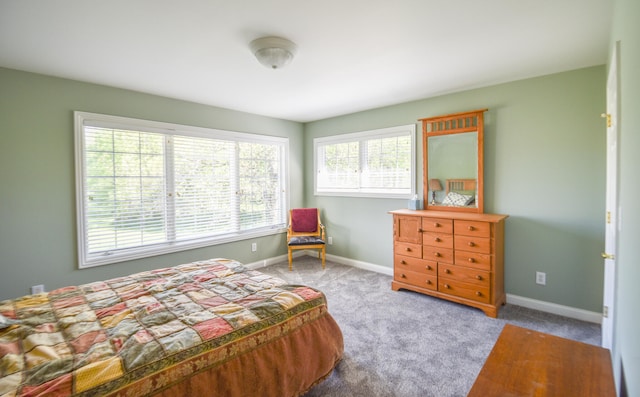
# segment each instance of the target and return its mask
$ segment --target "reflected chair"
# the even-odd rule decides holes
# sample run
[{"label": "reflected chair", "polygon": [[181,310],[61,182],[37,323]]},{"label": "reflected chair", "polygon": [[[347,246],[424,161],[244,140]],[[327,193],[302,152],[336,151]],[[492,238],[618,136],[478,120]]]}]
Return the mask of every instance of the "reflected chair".
[{"label": "reflected chair", "polygon": [[321,223],[320,210],[316,208],[300,208],[290,210],[290,219],[287,231],[288,259],[289,263],[289,270],[292,270],[292,251],[304,249],[318,249],[322,262],[322,268],[325,269],[325,258],[326,254],[325,245],[325,226]]}]

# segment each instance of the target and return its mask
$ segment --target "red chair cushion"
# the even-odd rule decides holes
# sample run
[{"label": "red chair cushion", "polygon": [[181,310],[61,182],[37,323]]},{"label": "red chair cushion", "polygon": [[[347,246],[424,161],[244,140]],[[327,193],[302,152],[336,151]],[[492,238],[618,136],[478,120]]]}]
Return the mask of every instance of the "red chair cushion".
[{"label": "red chair cushion", "polygon": [[316,232],[318,227],[318,217],[317,208],[302,208],[300,209],[295,209],[291,211],[291,224],[293,232]]}]

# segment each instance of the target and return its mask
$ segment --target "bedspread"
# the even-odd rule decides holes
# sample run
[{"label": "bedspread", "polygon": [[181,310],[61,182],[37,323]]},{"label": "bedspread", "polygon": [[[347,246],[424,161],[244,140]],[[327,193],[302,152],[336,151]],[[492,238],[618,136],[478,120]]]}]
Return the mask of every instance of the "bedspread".
[{"label": "bedspread", "polygon": [[[283,280],[246,268],[238,262],[225,259],[215,259],[145,272],[0,302],[0,314],[16,321],[0,331],[0,396],[87,396],[91,395],[138,396],[152,395],[172,387],[190,377],[224,365],[239,356],[295,332],[304,325],[328,315],[324,294],[314,288],[286,284]],[[342,354],[342,335],[333,328],[334,335],[329,373]]]}]

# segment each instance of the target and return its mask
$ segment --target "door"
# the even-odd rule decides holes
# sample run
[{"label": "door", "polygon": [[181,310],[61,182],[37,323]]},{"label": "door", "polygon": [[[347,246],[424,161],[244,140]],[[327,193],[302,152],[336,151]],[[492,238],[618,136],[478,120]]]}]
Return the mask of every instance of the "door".
[{"label": "door", "polygon": [[618,125],[617,121],[619,76],[618,75],[619,46],[617,42],[614,48],[607,81],[607,109],[606,120],[607,136],[606,169],[606,208],[605,241],[605,251],[602,255],[604,259],[604,282],[603,305],[602,338],[602,346],[611,350],[613,342],[613,326],[614,320],[616,257],[618,221],[618,205],[617,201],[618,181],[618,172],[617,168],[618,156],[618,148],[617,144],[618,134]]}]

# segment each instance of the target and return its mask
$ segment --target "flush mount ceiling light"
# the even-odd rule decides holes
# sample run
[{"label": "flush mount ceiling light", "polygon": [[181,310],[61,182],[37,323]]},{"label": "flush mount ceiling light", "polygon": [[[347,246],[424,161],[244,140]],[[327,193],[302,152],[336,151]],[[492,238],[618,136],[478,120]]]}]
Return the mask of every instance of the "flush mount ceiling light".
[{"label": "flush mount ceiling light", "polygon": [[260,63],[269,68],[276,69],[282,68],[292,60],[297,50],[296,44],[284,38],[276,37],[264,37],[253,40],[249,45],[252,52],[256,57]]}]

